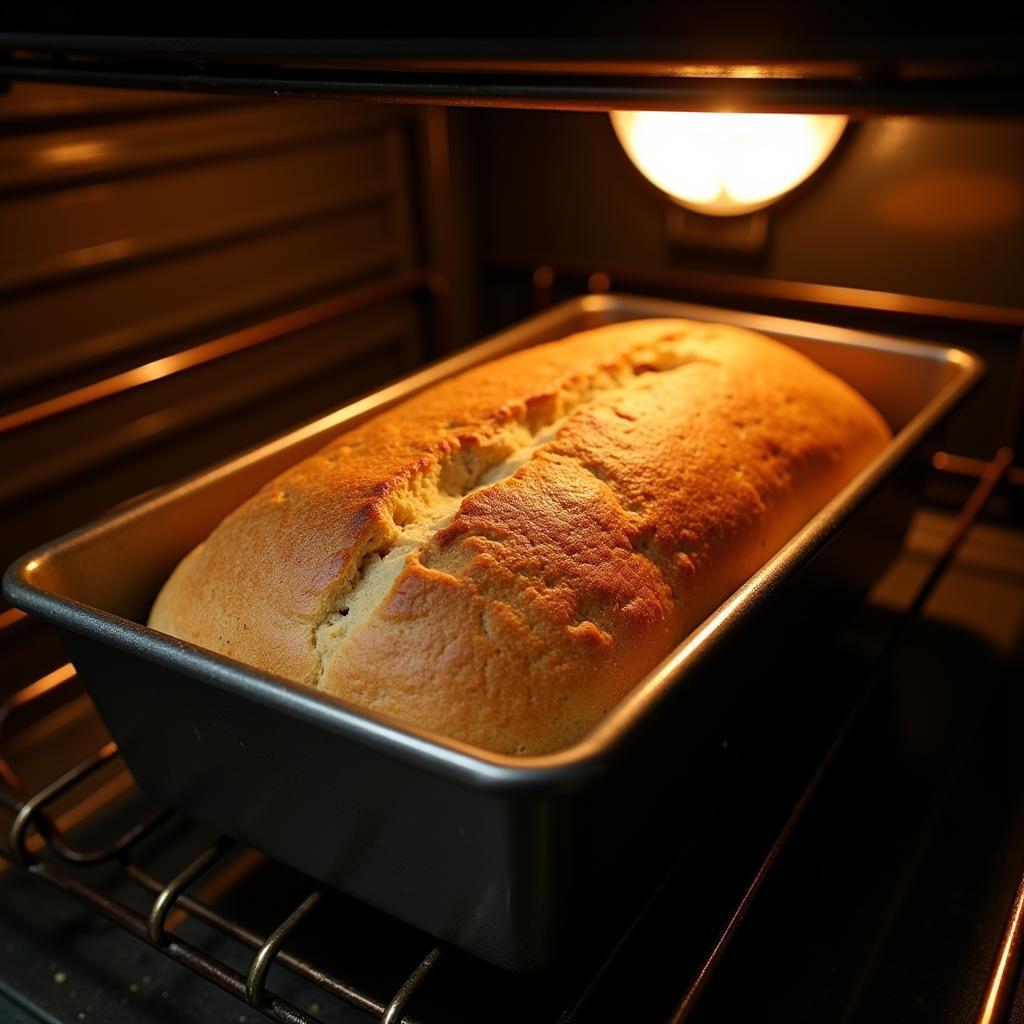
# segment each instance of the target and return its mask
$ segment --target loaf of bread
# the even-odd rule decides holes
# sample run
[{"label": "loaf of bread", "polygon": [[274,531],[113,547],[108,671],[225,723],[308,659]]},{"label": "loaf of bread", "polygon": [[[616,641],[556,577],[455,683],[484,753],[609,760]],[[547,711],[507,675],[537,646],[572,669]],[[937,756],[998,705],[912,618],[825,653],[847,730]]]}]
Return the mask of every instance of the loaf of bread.
[{"label": "loaf of bread", "polygon": [[500,358],[441,383],[345,434],[263,487],[181,562],[157,598],[149,625],[237,660],[323,690],[379,715],[497,752],[528,755],[554,751],[581,737],[719,604],[769,558],[883,447],[891,434],[879,414],[850,387],[786,345],[738,328],[659,318],[606,326]]}]

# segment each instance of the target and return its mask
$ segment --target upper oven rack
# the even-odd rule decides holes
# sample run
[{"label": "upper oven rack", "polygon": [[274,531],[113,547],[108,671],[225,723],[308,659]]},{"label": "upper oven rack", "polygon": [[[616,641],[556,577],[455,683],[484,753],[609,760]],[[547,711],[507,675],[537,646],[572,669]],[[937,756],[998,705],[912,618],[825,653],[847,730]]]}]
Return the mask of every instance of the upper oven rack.
[{"label": "upper oven rack", "polygon": [[276,10],[272,23],[250,10],[243,21],[219,29],[210,11],[201,23],[173,16],[157,25],[134,9],[109,16],[91,10],[87,19],[70,8],[48,18],[20,15],[0,31],[0,79],[68,82],[134,88],[308,96],[343,96],[387,102],[574,110],[645,109],[841,112],[852,114],[1024,114],[1024,70],[1018,57],[1019,17],[965,17],[962,11],[929,10],[927,22],[889,10],[883,20],[851,8],[835,13],[779,4],[716,19],[692,7],[588,10],[585,20],[553,11],[506,13],[499,28],[491,18],[465,11],[452,23],[409,13],[398,19],[346,11],[344,20],[321,13],[314,22]]}]

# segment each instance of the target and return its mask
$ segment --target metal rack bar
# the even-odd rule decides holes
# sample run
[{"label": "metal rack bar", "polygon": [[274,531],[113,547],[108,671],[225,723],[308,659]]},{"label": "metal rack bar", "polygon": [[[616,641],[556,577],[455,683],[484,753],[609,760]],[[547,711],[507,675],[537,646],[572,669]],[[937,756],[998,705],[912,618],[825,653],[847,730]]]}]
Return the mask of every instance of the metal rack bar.
[{"label": "metal rack bar", "polygon": [[221,837],[192,861],[159,892],[151,907],[147,920],[147,937],[152,945],[159,947],[164,944],[166,937],[164,927],[167,915],[181,893],[226,853],[235,843],[227,837]]},{"label": "metal rack bar", "polygon": [[13,608],[9,608],[0,613],[0,635],[6,640],[17,629],[25,624],[29,618],[27,614],[19,609]]},{"label": "metal rack bar", "polygon": [[356,313],[378,304],[424,290],[442,302],[447,295],[447,286],[440,276],[428,269],[415,269],[346,292],[340,295],[279,316],[183,351],[144,364],[129,370],[0,416],[0,437],[93,404],[282,338],[299,331]]},{"label": "metal rack bar", "polygon": [[258,1007],[264,1002],[266,977],[284,942],[301,922],[307,917],[320,902],[323,894],[319,891],[313,891],[268,938],[259,948],[251,964],[246,980],[246,1000],[252,1007]]},{"label": "metal rack bar", "polygon": [[51,256],[44,262],[15,265],[0,272],[0,299],[50,289],[73,281],[77,282],[106,274],[117,268],[137,268],[167,260],[209,251],[213,248],[262,238],[323,222],[337,216],[379,203],[386,197],[382,190],[363,196],[325,205],[316,209],[267,218],[261,222],[199,237],[181,237],[172,233],[157,239],[103,242]]},{"label": "metal rack bar", "polygon": [[1014,114],[1024,110],[1024,90],[1018,75],[987,67],[972,77],[917,78],[873,75],[860,66],[855,78],[844,61],[827,77],[708,77],[706,61],[703,74],[685,77],[678,61],[673,61],[675,74],[660,73],[656,65],[642,73],[546,73],[544,69],[501,67],[482,74],[477,68],[368,68],[280,66],[268,69],[266,64],[235,64],[206,59],[198,66],[193,62],[118,60],[93,55],[87,62],[35,55],[0,57],[0,76],[23,81],[73,82],[121,88],[187,90],[243,95],[272,93],[278,96],[337,96],[376,101],[471,107],[592,111],[623,109],[680,110],[716,110],[726,94],[732,109],[749,112],[840,112],[848,114]]},{"label": "metal rack bar", "polygon": [[1015,454],[1012,448],[1004,447],[998,450],[982,474],[957,517],[953,530],[942,551],[916,593],[912,602],[897,624],[897,628],[901,630],[920,614],[935,588],[957,554],[971,528],[979,518],[989,500],[1014,463]]},{"label": "metal rack bar", "polygon": [[[77,677],[75,669],[69,662],[10,695],[0,708],[0,739],[2,739],[11,717],[48,694],[58,690]],[[15,796],[20,797],[24,795],[20,779],[4,757],[0,753],[0,779]],[[28,619],[27,614],[19,612],[21,618],[9,620],[19,625]]]},{"label": "metal rack bar", "polygon": [[999,949],[980,1012],[977,1018],[977,1024],[1009,1024],[1017,990],[1019,986],[1024,957],[1024,873],[1022,873],[1011,910],[1001,939]]},{"label": "metal rack bar", "polygon": [[46,805],[67,792],[80,782],[108,763],[117,753],[117,745],[112,740],[93,754],[66,772],[20,805],[15,802],[16,814],[8,834],[8,845],[11,856],[22,864],[30,863],[32,858],[26,847],[26,840],[29,827],[40,820],[41,812]]},{"label": "metal rack bar", "polygon": [[[982,477],[991,465],[983,460],[944,451],[940,451],[935,453],[932,459],[933,468],[937,470],[955,475],[976,479]],[[1024,487],[1024,467],[1012,467],[1006,473],[1004,483],[1012,487]]]},{"label": "metal rack bar", "polygon": [[70,662],[65,664],[12,694],[0,708],[0,737],[1,739],[11,716],[29,706],[46,695],[61,688],[76,678],[76,670]]},{"label": "metal rack bar", "polygon": [[9,776],[11,783],[11,795],[0,789],[0,805],[5,806],[15,814],[8,836],[9,855],[16,861],[25,864],[32,862],[33,855],[29,848],[28,831],[33,826],[61,860],[71,865],[86,866],[100,864],[124,854],[165,821],[171,814],[170,810],[160,809],[137,823],[106,845],[85,851],[73,847],[65,841],[58,826],[44,813],[45,806],[72,789],[112,760],[117,754],[116,744],[110,741],[94,754],[87,757],[29,799],[20,802],[16,795],[22,788],[21,781],[5,761],[1,762],[5,778]]},{"label": "metal rack bar", "polygon": [[441,951],[440,947],[434,947],[426,956],[403,984],[389,1004],[381,1018],[380,1024],[398,1024],[402,1020],[405,1007],[441,957]]},{"label": "metal rack bar", "polygon": [[802,306],[862,311],[944,324],[975,325],[1019,331],[1024,325],[1024,309],[900,294],[868,289],[765,278],[736,274],[668,268],[608,267],[600,269],[573,264],[531,264],[511,262],[494,264],[494,270],[519,280],[530,274],[535,300],[541,309],[554,302],[554,288],[559,281],[597,291],[637,289],[646,294],[667,293],[753,299]]},{"label": "metal rack bar", "polygon": [[126,853],[171,817],[173,812],[168,809],[159,809],[127,830],[110,843],[92,850],[80,851],[67,844],[57,826],[45,818],[37,820],[37,828],[42,821],[50,833],[46,838],[52,850],[64,862],[72,865],[87,866],[100,864],[121,856]]}]

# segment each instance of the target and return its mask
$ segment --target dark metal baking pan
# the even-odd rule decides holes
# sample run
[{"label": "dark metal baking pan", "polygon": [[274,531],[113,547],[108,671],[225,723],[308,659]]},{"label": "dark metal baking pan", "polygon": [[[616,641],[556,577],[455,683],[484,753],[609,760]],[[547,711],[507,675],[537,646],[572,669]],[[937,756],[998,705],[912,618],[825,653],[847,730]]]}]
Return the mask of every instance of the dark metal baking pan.
[{"label": "dark metal baking pan", "polygon": [[[328,883],[502,967],[532,968],[555,962],[608,911],[611,896],[645,871],[669,821],[684,829],[726,770],[732,738],[770,697],[815,613],[836,621],[851,598],[858,600],[900,547],[924,462],[912,454],[982,374],[980,360],[965,351],[805,323],[648,299],[605,295],[570,301],[283,437],[28,554],[7,570],[4,591],[14,604],[56,625],[91,695],[142,788],[158,801],[180,808]],[[337,434],[438,380],[503,353],[609,322],[663,315],[735,323],[782,339],[852,383],[883,413],[896,433],[885,451],[578,744],[554,754],[523,759],[497,755],[381,720],[331,697],[150,630],[143,625],[155,593],[179,559],[257,487]],[[764,653],[764,674],[730,668],[730,653],[753,644]]]}]

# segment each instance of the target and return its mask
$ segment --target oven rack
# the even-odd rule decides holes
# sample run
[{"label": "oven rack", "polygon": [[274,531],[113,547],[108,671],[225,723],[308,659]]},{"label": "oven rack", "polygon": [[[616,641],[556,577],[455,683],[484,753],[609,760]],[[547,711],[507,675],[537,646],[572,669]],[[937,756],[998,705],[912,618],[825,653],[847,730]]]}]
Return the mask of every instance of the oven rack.
[{"label": "oven rack", "polygon": [[737,15],[717,30],[688,8],[658,9],[657,21],[634,7],[629,18],[592,11],[584,23],[562,19],[551,8],[520,21],[503,19],[502,31],[463,13],[457,30],[439,38],[437,21],[404,16],[397,37],[393,18],[345,15],[343,25],[317,18],[314,35],[300,17],[280,16],[262,27],[257,14],[246,15],[246,38],[236,37],[237,23],[221,28],[180,19],[164,20],[158,37],[149,22],[118,10],[116,22],[92,11],[87,22],[65,9],[59,17],[4,25],[0,35],[0,75],[15,80],[68,82],[129,88],[184,90],[216,93],[333,96],[419,104],[568,110],[651,109],[717,109],[726,94],[732,107],[749,111],[1018,114],[1024,101],[1014,28],[1003,19],[944,18],[941,8],[930,11],[928,28],[890,12],[882,38],[873,21],[792,14],[782,4],[765,24]]},{"label": "oven rack", "polygon": [[[110,741],[29,796],[5,755],[13,721],[45,700],[62,694],[75,679],[74,667],[67,663],[15,692],[0,707],[0,803],[13,817],[2,856],[57,889],[275,1021],[317,1024],[316,1017],[267,990],[269,969],[276,964],[372,1017],[390,1024],[417,1019],[406,1011],[446,956],[465,971],[474,966],[428,942],[400,987],[381,996],[321,968],[284,947],[322,903],[323,892],[315,886],[269,934],[259,934],[185,890],[202,878],[209,878],[236,844],[221,837],[167,879],[158,878],[131,857],[138,847],[172,819],[170,812],[159,811],[130,825],[112,840],[97,848],[78,848],[64,833],[62,816],[51,813],[54,802],[79,794],[94,775],[117,758],[116,746]],[[775,838],[721,931],[687,985],[670,1019],[680,1024],[692,1018],[707,984],[724,959],[745,918],[871,695],[869,686],[857,702]],[[935,472],[977,479],[951,537],[891,634],[887,648],[890,654],[908,624],[920,613],[991,496],[1001,484],[1019,485],[1020,471],[1008,446],[986,462],[940,452],[932,459]],[[1022,874],[977,1019],[978,1024],[1008,1022],[1024,966],[1024,878]],[[171,911],[193,917],[254,952],[245,974],[181,938],[167,926]],[[415,272],[313,313],[329,317],[404,294],[427,291],[437,307],[444,302],[444,281],[428,272]],[[111,866],[153,900],[142,914],[85,877],[90,867]],[[615,970],[617,945],[556,1019],[563,1024],[583,1014],[602,977]],[[0,642],[7,641],[32,622],[24,613],[11,609],[0,613]],[[543,305],[550,295],[556,272],[543,266],[532,275],[537,305]],[[731,286],[731,282],[657,282],[659,288],[675,285],[686,290]],[[585,279],[588,289],[601,292],[610,286],[610,274],[590,273]],[[52,407],[32,409],[31,420],[61,414],[71,406],[57,401]],[[80,824],[100,815],[102,806],[84,810],[86,799],[78,802]],[[945,318],[950,311],[922,309],[917,313]],[[99,391],[76,398],[89,402],[105,397]],[[808,297],[779,295],[778,301],[808,301]],[[0,422],[0,426],[14,431],[24,424]],[[843,299],[823,294],[817,300]]]},{"label": "oven rack", "polygon": [[[440,947],[431,947],[397,990],[386,1001],[322,970],[308,960],[282,949],[284,943],[320,903],[323,893],[315,888],[268,936],[261,936],[184,891],[208,872],[237,844],[226,836],[217,839],[166,882],[159,880],[128,855],[169,820],[173,814],[161,808],[121,832],[116,838],[96,848],[81,849],[67,840],[58,821],[47,810],[53,802],[75,790],[118,756],[116,744],[110,741],[27,799],[18,799],[13,792],[0,790],[0,803],[14,815],[3,855],[35,876],[58,888],[150,945],[281,1024],[317,1024],[315,1017],[268,991],[265,983],[271,966],[276,962],[331,995],[343,999],[386,1024],[415,1024],[415,1018],[405,1015],[406,1006],[442,955]],[[245,976],[174,934],[166,926],[171,909],[183,911],[255,951]],[[81,878],[72,869],[115,863],[131,881],[153,897],[145,916]],[[0,724],[76,677],[64,668],[16,693],[0,710]],[[18,777],[5,760],[2,769],[7,786],[19,788]],[[40,856],[45,847],[51,857]]]},{"label": "oven rack", "polygon": [[[76,679],[72,665],[64,665],[13,694],[0,708],[0,803],[13,816],[2,855],[36,878],[46,882],[275,1021],[285,1024],[318,1024],[316,1017],[267,990],[267,974],[275,963],[385,1024],[414,1024],[416,1018],[405,1011],[445,954],[442,946],[429,946],[398,990],[381,997],[283,948],[321,902],[324,893],[315,887],[270,934],[260,935],[185,890],[211,873],[237,844],[226,837],[219,838],[167,880],[158,879],[131,855],[172,818],[171,812],[158,810],[138,820],[102,846],[83,849],[71,842],[51,809],[55,802],[83,790],[90,779],[119,756],[112,740],[28,797],[16,771],[3,755],[13,720],[66,688]],[[672,1024],[684,1024],[694,1012],[705,987],[726,954],[750,908],[871,694],[868,686],[856,704],[789,815],[670,1018]],[[1013,464],[1013,450],[1002,447],[987,465],[960,513],[955,530],[888,640],[890,648],[926,603],[971,528]],[[1024,880],[1022,876],[976,1024],[1007,1022],[1020,979],[1024,946]],[[191,916],[254,952],[245,974],[178,936],[166,926],[171,910]],[[83,869],[111,864],[152,899],[147,913],[140,913],[83,877]],[[574,1003],[559,1017],[559,1024],[572,1020],[585,1005],[600,976],[614,968],[614,953],[588,981]],[[0,622],[0,635],[22,628],[28,617],[7,611]]]}]

